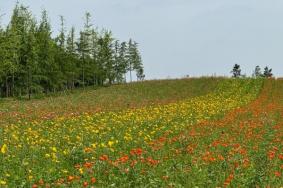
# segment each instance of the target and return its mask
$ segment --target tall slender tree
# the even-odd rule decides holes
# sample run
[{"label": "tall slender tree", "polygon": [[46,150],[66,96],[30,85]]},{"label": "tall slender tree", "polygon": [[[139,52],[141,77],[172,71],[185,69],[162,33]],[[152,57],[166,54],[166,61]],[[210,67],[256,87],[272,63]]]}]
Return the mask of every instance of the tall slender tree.
[{"label": "tall slender tree", "polygon": [[82,74],[82,84],[84,88],[86,84],[85,82],[87,77],[88,76],[87,71],[89,71],[88,66],[90,58],[90,47],[91,31],[92,27],[91,20],[91,14],[88,12],[86,12],[85,17],[84,30],[80,32],[80,38],[78,44],[78,50],[80,55],[82,66],[81,64]]},{"label": "tall slender tree", "polygon": [[237,78],[241,76],[241,72],[240,65],[236,64],[235,64],[231,72],[232,73],[234,78]]},{"label": "tall slender tree", "polygon": [[131,40],[133,39],[130,39],[128,45],[128,69],[130,72],[130,79],[132,83],[132,71],[137,71],[143,69],[142,64],[141,55],[140,57],[140,52],[138,50],[138,43],[134,41]]},{"label": "tall slender tree", "polygon": [[[54,60],[53,42],[51,36],[51,27],[49,21],[48,15],[46,10],[43,10],[41,17],[41,19],[36,35],[37,44],[38,48],[38,60],[40,68],[41,80],[41,85],[43,86],[45,93],[47,93],[55,89],[55,83],[54,83],[57,76],[55,75],[57,67],[56,66]],[[51,77],[55,76],[55,79]]]},{"label": "tall slender tree", "polygon": [[41,19],[38,23],[28,8],[17,3],[13,11],[10,22],[5,29],[0,26],[0,96],[28,96],[29,99],[35,93],[48,93],[78,87],[83,87],[93,85],[102,85],[106,83],[110,84],[123,82],[126,77],[126,73],[130,71],[132,81],[132,72],[136,71],[138,80],[142,80],[144,76],[143,71],[143,67],[140,54],[138,50],[138,44],[132,40],[120,43],[112,34],[110,30],[99,30],[92,25],[90,12],[85,14],[84,26],[80,33],[79,38],[76,38],[75,29],[73,26],[69,33],[66,33],[65,20],[63,16],[60,16],[61,26],[57,37],[52,38],[52,33],[50,21],[46,10],[42,11]]},{"label": "tall slender tree", "polygon": [[253,74],[254,77],[258,78],[263,76],[261,70],[260,66],[256,66],[254,71]]},{"label": "tall slender tree", "polygon": [[67,59],[66,61],[68,64],[67,78],[68,88],[72,88],[71,89],[75,88],[75,84],[78,80],[77,79],[78,71],[78,67],[77,69],[79,62],[77,56],[76,50],[75,33],[75,29],[76,28],[72,27],[69,33],[67,40],[67,44],[66,48],[67,54]]},{"label": "tall slender tree", "polygon": [[271,78],[273,76],[272,69],[269,69],[269,67],[267,65],[264,69],[264,74],[263,72],[264,77],[269,78]]}]

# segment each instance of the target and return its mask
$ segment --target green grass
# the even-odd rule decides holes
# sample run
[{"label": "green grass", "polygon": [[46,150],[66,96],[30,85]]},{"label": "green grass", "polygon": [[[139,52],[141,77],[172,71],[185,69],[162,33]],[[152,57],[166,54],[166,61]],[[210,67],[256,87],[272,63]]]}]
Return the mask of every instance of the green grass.
[{"label": "green grass", "polygon": [[213,91],[223,79],[221,78],[205,78],[195,79],[160,80],[148,81],[119,85],[115,85],[108,87],[79,89],[71,91],[63,92],[57,94],[53,96],[37,99],[33,99],[29,101],[25,100],[9,99],[0,99],[0,123],[3,124],[7,122],[10,123],[23,119],[48,119],[64,115],[69,116],[85,113],[94,113],[100,111],[117,111],[130,108],[139,108],[144,106],[160,104],[165,104],[206,94]]}]

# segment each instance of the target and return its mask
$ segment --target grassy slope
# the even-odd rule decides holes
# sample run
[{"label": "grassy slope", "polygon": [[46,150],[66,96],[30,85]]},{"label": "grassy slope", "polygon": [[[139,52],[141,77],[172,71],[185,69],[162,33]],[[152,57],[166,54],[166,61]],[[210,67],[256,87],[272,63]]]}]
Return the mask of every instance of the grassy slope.
[{"label": "grassy slope", "polygon": [[[97,178],[96,186],[101,187],[106,187],[112,184],[118,187],[136,187],[140,186],[159,187],[167,187],[171,183],[177,187],[190,182],[182,182],[189,179],[188,174],[194,174],[202,179],[194,179],[195,185],[200,185],[199,182],[207,182],[211,176],[207,177],[208,172],[199,173],[199,168],[194,173],[185,167],[194,161],[190,159],[191,154],[185,153],[188,145],[192,143],[203,143],[204,145],[196,155],[198,159],[205,150],[205,145],[214,137],[205,137],[198,142],[194,140],[185,140],[178,143],[178,132],[188,127],[193,128],[192,124],[202,120],[206,120],[235,108],[245,105],[256,98],[261,84],[256,80],[227,80],[220,85],[215,93],[166,105],[160,105],[140,109],[123,111],[116,113],[103,113],[92,116],[86,115],[77,118],[59,118],[52,121],[19,123],[4,127],[2,131],[2,139],[0,139],[0,146],[7,145],[7,149],[0,158],[3,164],[0,168],[0,180],[12,186],[21,184],[27,186],[34,183],[39,184],[41,178],[48,184],[54,186],[57,182],[68,187],[79,187],[84,182],[90,183],[92,177]],[[200,94],[198,87],[210,85],[208,80],[197,80],[195,93]],[[224,171],[217,181],[219,183],[229,172]],[[141,148],[141,154],[132,154],[137,152],[135,148]],[[173,99],[178,100],[174,94],[170,94]],[[183,138],[192,139],[193,134]],[[215,171],[213,178],[220,175]],[[179,150],[185,155],[178,156]],[[188,99],[195,94],[189,94]],[[197,162],[197,167],[203,164]],[[164,90],[165,93],[173,89]],[[206,133],[214,133],[212,130]],[[128,107],[121,106],[120,109]],[[210,171],[214,169],[209,166]],[[170,181],[165,181],[168,177]]]},{"label": "grassy slope", "polygon": [[149,105],[158,104],[164,104],[190,98],[201,95],[204,95],[214,90],[218,84],[223,79],[213,78],[203,78],[199,79],[162,80],[149,81],[137,83],[120,85],[116,85],[109,87],[95,89],[91,88],[87,88],[86,90],[77,90],[67,93],[61,93],[54,97],[48,97],[41,99],[34,99],[30,101],[7,99],[2,99],[0,102],[0,123],[13,122],[19,119],[25,119],[29,118],[36,119],[40,118],[49,119],[55,116],[58,116],[87,113],[93,113],[99,111],[115,111],[130,108],[136,108]]}]

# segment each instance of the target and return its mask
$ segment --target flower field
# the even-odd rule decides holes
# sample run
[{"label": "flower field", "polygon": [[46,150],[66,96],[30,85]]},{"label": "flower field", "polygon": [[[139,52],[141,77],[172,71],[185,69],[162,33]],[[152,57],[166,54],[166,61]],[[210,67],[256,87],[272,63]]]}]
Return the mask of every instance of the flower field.
[{"label": "flower field", "polygon": [[144,105],[138,105],[138,109],[121,107],[113,111],[103,109],[94,113],[87,111],[82,114],[73,116],[63,115],[48,119],[40,118],[20,118],[0,127],[0,187],[125,187],[249,187],[264,186],[279,187],[283,185],[282,175],[283,163],[283,80],[244,79],[222,79],[212,91],[187,98],[183,97],[174,101]]}]

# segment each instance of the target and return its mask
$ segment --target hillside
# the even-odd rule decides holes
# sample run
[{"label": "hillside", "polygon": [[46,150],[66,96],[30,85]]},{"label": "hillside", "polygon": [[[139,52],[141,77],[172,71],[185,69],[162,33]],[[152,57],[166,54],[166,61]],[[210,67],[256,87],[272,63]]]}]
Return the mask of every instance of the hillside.
[{"label": "hillside", "polygon": [[[8,125],[2,125],[1,132],[0,146],[1,150],[0,159],[4,163],[0,167],[0,181],[1,185],[32,187],[46,186],[51,187],[57,186],[70,187],[91,186],[106,187],[111,185],[117,187],[165,187],[169,186],[188,187],[224,187],[228,186],[237,187],[243,185],[248,187],[262,185],[282,185],[281,175],[282,171],[282,88],[283,84],[282,80],[246,79],[200,79],[155,81],[102,88],[94,91],[88,90],[54,98],[52,103],[46,99],[27,101],[20,101],[27,106],[33,103],[54,105],[63,100],[66,104],[77,97],[85,103],[77,103],[91,106],[108,104],[105,108],[84,113],[85,108],[70,117],[67,113],[73,108],[67,108],[62,115],[45,120],[38,114],[31,121],[26,113],[20,120]],[[97,92],[102,92],[100,103],[94,103],[91,96],[98,96]],[[65,110],[56,108],[40,107],[49,113],[53,110]],[[135,104],[134,108],[129,108],[127,101]],[[127,104],[119,103],[122,95]],[[111,110],[111,105],[116,107]]]},{"label": "hillside", "polygon": [[200,79],[190,79],[168,80],[160,80],[140,82],[129,84],[114,85],[110,87],[103,87],[95,88],[91,87],[84,89],[78,89],[66,92],[62,92],[52,97],[52,96],[39,99],[32,99],[31,101],[10,99],[0,99],[0,122],[3,123],[23,119],[49,119],[57,116],[69,116],[87,113],[92,114],[101,111],[116,111],[129,108],[138,108],[144,106],[156,104],[164,104],[206,94],[213,91],[223,79],[219,78],[202,78]]}]

